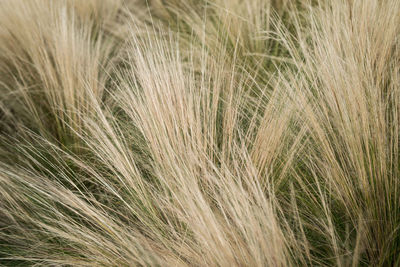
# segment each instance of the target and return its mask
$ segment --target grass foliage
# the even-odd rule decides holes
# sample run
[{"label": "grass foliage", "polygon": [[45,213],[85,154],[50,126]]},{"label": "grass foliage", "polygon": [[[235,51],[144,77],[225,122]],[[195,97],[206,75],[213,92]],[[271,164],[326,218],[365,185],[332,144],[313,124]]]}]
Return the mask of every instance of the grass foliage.
[{"label": "grass foliage", "polygon": [[0,266],[400,266],[400,161],[399,156],[400,98],[400,0],[338,0],[326,1],[298,0],[151,0],[0,0]]}]

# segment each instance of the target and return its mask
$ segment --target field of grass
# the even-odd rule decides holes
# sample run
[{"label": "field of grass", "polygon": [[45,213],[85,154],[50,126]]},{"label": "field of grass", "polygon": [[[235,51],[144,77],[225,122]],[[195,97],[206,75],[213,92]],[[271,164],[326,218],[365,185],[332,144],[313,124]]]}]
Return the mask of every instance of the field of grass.
[{"label": "field of grass", "polygon": [[356,266],[400,266],[400,0],[0,0],[0,266]]}]

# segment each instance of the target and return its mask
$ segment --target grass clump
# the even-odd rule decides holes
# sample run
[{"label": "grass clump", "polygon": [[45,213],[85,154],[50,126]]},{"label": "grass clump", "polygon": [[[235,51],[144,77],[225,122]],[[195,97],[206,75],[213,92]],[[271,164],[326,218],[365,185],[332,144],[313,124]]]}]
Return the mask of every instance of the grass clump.
[{"label": "grass clump", "polygon": [[400,124],[400,4],[396,0],[272,1],[265,0],[159,1],[124,0],[118,1],[39,1],[3,0],[0,6],[0,266],[339,266],[399,266],[400,240],[399,128]]}]

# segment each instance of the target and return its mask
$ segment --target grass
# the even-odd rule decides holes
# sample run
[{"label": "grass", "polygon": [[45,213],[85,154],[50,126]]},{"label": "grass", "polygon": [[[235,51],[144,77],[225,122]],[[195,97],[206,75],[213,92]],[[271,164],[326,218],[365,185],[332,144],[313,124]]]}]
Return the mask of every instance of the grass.
[{"label": "grass", "polygon": [[399,266],[400,236],[399,128],[400,124],[400,3],[395,0],[274,1],[204,0],[164,1],[160,0],[78,1],[0,0],[0,266]]}]

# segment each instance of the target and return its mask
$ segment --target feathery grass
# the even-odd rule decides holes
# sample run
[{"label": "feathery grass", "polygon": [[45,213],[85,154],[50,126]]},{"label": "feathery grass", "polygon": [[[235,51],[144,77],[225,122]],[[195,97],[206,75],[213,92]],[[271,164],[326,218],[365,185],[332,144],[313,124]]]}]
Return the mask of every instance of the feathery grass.
[{"label": "feathery grass", "polygon": [[400,238],[399,128],[400,124],[400,2],[393,0],[276,1],[204,0],[163,1],[159,0],[79,1],[0,0],[0,266],[399,266]]}]

